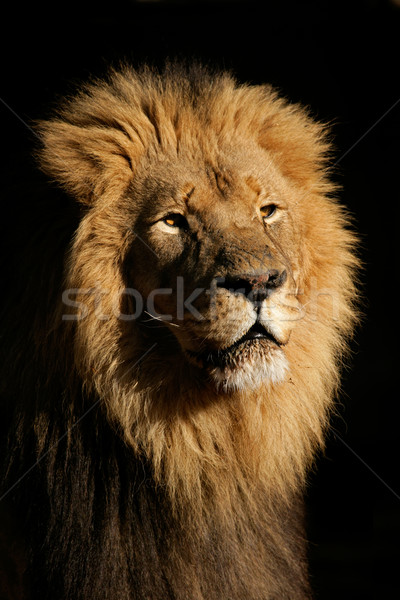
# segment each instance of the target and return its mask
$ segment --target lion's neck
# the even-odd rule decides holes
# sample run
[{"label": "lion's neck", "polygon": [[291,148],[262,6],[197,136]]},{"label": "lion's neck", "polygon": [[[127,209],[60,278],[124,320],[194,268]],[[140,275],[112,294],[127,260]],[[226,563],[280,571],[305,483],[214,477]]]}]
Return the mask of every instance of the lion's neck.
[{"label": "lion's neck", "polygon": [[[114,397],[108,400],[109,415],[123,432],[126,441],[136,454],[150,463],[155,483],[166,490],[173,510],[189,505],[197,520],[210,513],[219,515],[221,519],[229,519],[232,514],[237,514],[240,507],[248,514],[254,502],[254,489],[264,489],[267,497],[279,497],[281,503],[289,502],[293,495],[302,489],[306,473],[317,447],[322,444],[323,414],[310,415],[306,423],[298,417],[304,410],[305,400],[291,380],[286,386],[270,387],[250,393],[218,394],[205,388],[197,389],[192,385],[177,387],[175,383],[167,382],[160,388],[139,391],[128,386],[117,389]],[[320,390],[315,389],[316,402]]]},{"label": "lion's neck", "polygon": [[[293,498],[289,505],[281,505],[278,500],[274,503],[265,494],[265,490],[253,489],[253,501],[249,504],[243,497],[234,507],[230,519],[223,519],[220,515],[208,513],[200,519],[194,516],[190,504],[180,506],[179,510],[172,516],[169,498],[163,498],[156,485],[155,491],[150,488],[143,488],[143,499],[146,495],[147,522],[142,524],[154,533],[153,541],[159,563],[163,565],[163,574],[173,592],[171,596],[175,598],[188,597],[194,600],[219,600],[225,596],[235,600],[253,600],[278,598],[303,599],[308,597],[308,591],[301,503]],[[279,576],[284,571],[286,578]]]}]

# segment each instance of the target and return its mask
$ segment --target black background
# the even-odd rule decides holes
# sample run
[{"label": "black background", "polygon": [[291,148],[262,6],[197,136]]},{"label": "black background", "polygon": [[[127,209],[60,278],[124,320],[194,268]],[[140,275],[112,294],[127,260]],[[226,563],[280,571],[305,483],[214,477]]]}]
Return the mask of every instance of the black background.
[{"label": "black background", "polygon": [[[18,164],[21,150],[26,151],[35,137],[24,124],[44,115],[56,98],[72,91],[75,84],[93,74],[102,74],[110,63],[125,58],[135,65],[145,61],[160,63],[167,57],[195,57],[233,71],[240,80],[256,83],[267,82],[276,85],[287,98],[308,105],[316,117],[332,123],[336,150],[335,178],[343,187],[341,198],[355,216],[355,225],[362,238],[364,321],[354,341],[351,368],[345,373],[339,418],[335,420],[326,451],[310,481],[308,508],[311,568],[317,599],[400,598],[400,587],[395,582],[399,559],[400,497],[397,400],[398,373],[397,350],[397,293],[398,192],[400,102],[399,72],[400,2],[371,0],[340,2],[275,2],[238,1],[134,2],[97,3],[58,3],[49,8],[19,5],[1,18],[0,122],[4,159]],[[3,228],[6,224],[7,200],[2,202]]]}]

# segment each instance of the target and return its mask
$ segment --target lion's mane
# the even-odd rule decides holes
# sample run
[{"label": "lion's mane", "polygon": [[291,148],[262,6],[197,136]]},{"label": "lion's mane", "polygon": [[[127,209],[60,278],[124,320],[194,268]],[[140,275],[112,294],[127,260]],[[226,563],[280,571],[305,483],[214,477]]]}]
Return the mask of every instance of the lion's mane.
[{"label": "lion's mane", "polygon": [[[3,383],[3,411],[9,425],[4,451],[3,492],[24,532],[31,597],[45,599],[223,599],[309,598],[299,500],[317,448],[321,448],[355,316],[355,240],[345,211],[332,197],[335,188],[328,178],[326,163],[329,146],[324,127],[312,121],[302,108],[285,102],[270,87],[238,85],[229,74],[216,74],[199,67],[183,69],[174,64],[160,74],[149,69],[112,71],[107,81],[93,81],[37,128],[44,143],[38,153],[41,169],[67,192],[64,196],[51,182],[28,209],[30,224],[36,228],[32,259],[9,269],[21,275],[7,313]],[[144,200],[130,183],[153,163],[168,164],[166,157],[178,155],[181,147],[191,148],[195,164],[199,153],[215,156],[215,148],[234,144],[236,139],[260,145],[298,197],[300,219],[296,227],[302,253],[297,285],[302,311],[285,348],[288,370],[282,381],[272,381],[254,389],[239,389],[226,393],[189,377],[183,360],[175,365],[169,338],[153,328],[147,338],[136,335],[137,324],[112,318],[99,320],[94,289],[103,288],[113,292],[102,297],[102,311],[115,314],[114,300],[127,285],[126,264],[135,234],[133,202],[142,207]],[[66,289],[80,290],[88,312],[78,321],[66,319],[62,293]]]}]

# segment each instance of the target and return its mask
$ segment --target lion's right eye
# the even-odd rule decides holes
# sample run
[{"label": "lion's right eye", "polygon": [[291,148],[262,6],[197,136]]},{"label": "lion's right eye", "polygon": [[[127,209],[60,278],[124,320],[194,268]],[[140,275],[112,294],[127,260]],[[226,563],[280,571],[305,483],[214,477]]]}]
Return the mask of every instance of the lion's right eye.
[{"label": "lion's right eye", "polygon": [[179,213],[172,213],[167,215],[161,221],[165,223],[168,227],[185,229],[189,226],[185,217]]},{"label": "lion's right eye", "polygon": [[264,206],[260,208],[261,215],[264,221],[268,219],[274,215],[276,213],[277,207],[275,204],[269,204]]}]

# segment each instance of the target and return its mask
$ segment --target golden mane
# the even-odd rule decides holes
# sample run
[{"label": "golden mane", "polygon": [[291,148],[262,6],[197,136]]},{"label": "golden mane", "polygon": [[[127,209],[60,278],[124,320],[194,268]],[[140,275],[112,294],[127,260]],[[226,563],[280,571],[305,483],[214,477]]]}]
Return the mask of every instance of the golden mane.
[{"label": "golden mane", "polygon": [[[352,252],[354,237],[347,227],[347,217],[338,205],[325,197],[335,188],[328,182],[324,165],[328,146],[323,128],[310,120],[302,108],[288,104],[267,86],[237,85],[231,76],[225,74],[214,78],[201,70],[198,87],[172,71],[161,77],[147,68],[139,73],[127,70],[111,73],[110,82],[95,82],[62,109],[59,119],[43,123],[42,167],[85,203],[100,196],[102,206],[81,222],[69,260],[67,287],[85,288],[100,285],[117,291],[125,286],[122,277],[115,273],[114,254],[128,244],[125,222],[118,222],[103,208],[108,196],[119,194],[123,205],[130,179],[141,167],[141,162],[178,154],[180,146],[189,146],[196,152],[213,155],[216,146],[236,137],[257,140],[273,157],[282,173],[297,185],[302,196],[315,207],[318,222],[309,222],[304,242],[309,253],[309,264],[303,264],[299,287],[305,312],[288,350],[291,376],[281,385],[266,385],[263,391],[239,392],[234,398],[195,388],[185,378],[184,368],[172,383],[162,364],[137,372],[133,368],[127,376],[123,372],[138,360],[143,349],[128,358],[122,355],[117,343],[119,322],[111,321],[99,329],[95,311],[91,310],[76,332],[76,358],[88,386],[93,386],[104,400],[112,420],[121,426],[126,440],[151,460],[157,482],[168,487],[173,498],[201,511],[206,491],[213,510],[236,504],[237,493],[251,499],[255,481],[259,480],[269,490],[285,498],[301,485],[316,449],[321,446],[332,400],[338,381],[338,370],[354,318],[353,301],[356,292],[352,280],[356,260]],[[88,235],[97,235],[102,239],[94,265],[87,255],[86,242]],[[157,364],[157,348],[150,358]]]},{"label": "golden mane", "polygon": [[[272,547],[278,547],[282,561],[294,563],[293,550],[278,522],[302,491],[317,450],[321,448],[356,316],[355,302],[357,294],[354,275],[358,265],[354,250],[356,239],[349,226],[348,215],[332,197],[335,187],[329,180],[326,164],[330,146],[325,128],[312,120],[303,108],[285,101],[269,86],[239,85],[230,74],[215,74],[198,66],[187,69],[170,64],[162,74],[147,68],[137,72],[127,67],[111,72],[107,81],[94,81],[65,103],[53,118],[38,125],[43,144],[38,154],[42,170],[82,204],[84,210],[65,262],[63,290],[76,290],[69,315],[61,296],[51,319],[49,342],[62,348],[70,389],[85,389],[85,407],[97,403],[130,452],[148,467],[157,493],[166,496],[172,518],[184,524],[185,536],[192,540],[190,548],[207,546],[205,539],[218,531],[229,556],[246,554],[245,547],[254,546],[237,564],[235,599],[243,597],[239,582],[245,579],[248,598],[298,597],[290,582],[280,583],[279,567],[272,566],[263,574]],[[140,321],[117,318],[116,307],[124,314],[122,299],[129,284],[127,269],[131,260],[132,244],[137,243],[136,260],[144,271],[148,253],[138,234],[139,210],[186,172],[169,167],[179,162],[190,165],[190,177],[206,163],[216,169],[223,155],[233,163],[237,158],[226,149],[239,147],[244,154],[262,152],[289,198],[294,198],[295,224],[291,223],[301,257],[293,257],[294,247],[287,243],[282,253],[289,261],[300,262],[294,276],[299,313],[284,349],[287,371],[285,376],[253,388],[224,391],[194,375],[177,343],[163,325],[147,329]],[[39,412],[34,424],[39,456],[49,447],[49,423]],[[176,560],[183,577],[192,577],[190,567],[182,558]],[[149,280],[169,274],[161,264],[158,272],[149,272]],[[204,598],[203,594],[192,581],[192,598]],[[158,167],[158,188],[151,181],[153,165]],[[269,543],[260,541],[259,532],[270,531]],[[78,303],[85,310],[75,319]],[[254,573],[254,584],[242,573]],[[74,411],[74,391],[69,410]]]}]

